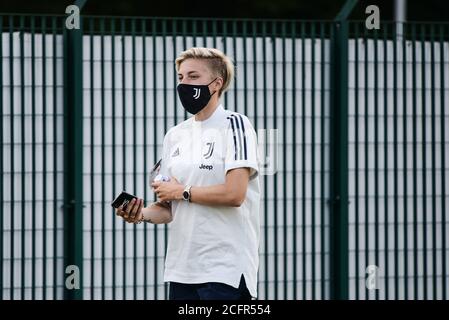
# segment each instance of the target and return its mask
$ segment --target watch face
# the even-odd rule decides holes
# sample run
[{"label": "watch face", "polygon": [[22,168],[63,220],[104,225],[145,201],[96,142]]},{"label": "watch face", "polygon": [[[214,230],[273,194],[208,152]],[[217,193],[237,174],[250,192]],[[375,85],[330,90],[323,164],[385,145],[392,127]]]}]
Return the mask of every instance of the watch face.
[{"label": "watch face", "polygon": [[184,190],[183,195],[184,200],[188,200],[188,196],[189,196],[187,191],[185,191]]}]

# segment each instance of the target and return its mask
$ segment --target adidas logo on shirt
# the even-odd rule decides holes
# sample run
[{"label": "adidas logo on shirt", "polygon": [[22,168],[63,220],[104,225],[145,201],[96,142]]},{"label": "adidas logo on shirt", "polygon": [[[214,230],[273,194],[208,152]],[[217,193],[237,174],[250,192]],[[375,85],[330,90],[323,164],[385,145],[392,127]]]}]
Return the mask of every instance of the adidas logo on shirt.
[{"label": "adidas logo on shirt", "polygon": [[178,147],[172,155],[172,157],[175,157],[179,155],[180,153],[179,154],[179,149]]}]

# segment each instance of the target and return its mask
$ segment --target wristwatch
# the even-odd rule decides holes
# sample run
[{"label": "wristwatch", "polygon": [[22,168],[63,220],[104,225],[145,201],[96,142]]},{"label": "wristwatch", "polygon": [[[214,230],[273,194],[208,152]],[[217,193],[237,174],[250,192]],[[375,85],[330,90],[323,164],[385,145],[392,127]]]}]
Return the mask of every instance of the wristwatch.
[{"label": "wristwatch", "polygon": [[182,196],[183,194],[183,200],[190,202],[191,195],[190,191],[191,187],[191,185],[186,185],[185,187]]}]

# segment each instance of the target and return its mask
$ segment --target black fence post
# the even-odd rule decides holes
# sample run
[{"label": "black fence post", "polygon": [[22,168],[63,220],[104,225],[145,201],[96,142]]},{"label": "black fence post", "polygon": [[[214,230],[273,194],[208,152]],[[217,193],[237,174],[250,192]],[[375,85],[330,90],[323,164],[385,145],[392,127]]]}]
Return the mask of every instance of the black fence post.
[{"label": "black fence post", "polygon": [[331,42],[331,131],[330,138],[331,176],[330,180],[331,205],[330,228],[330,269],[331,273],[330,290],[331,299],[342,300],[348,299],[349,294],[348,277],[348,204],[348,25],[347,18],[358,0],[348,0],[336,18],[332,27]]},{"label": "black fence post", "polygon": [[[79,17],[79,28],[68,29],[64,24],[63,28],[64,48],[64,278],[64,299],[82,299],[82,270],[83,258],[82,251],[83,247],[82,236],[83,221],[82,217],[83,199],[83,105],[82,48],[82,18]],[[74,3],[80,10],[86,1],[78,1]],[[71,287],[70,282],[73,286],[78,283],[80,287]]]}]

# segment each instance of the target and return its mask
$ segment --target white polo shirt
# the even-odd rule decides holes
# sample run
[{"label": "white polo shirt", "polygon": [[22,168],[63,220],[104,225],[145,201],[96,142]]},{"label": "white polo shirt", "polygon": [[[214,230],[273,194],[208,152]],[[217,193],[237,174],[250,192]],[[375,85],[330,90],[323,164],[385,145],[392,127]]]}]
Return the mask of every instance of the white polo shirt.
[{"label": "white polo shirt", "polygon": [[249,291],[253,297],[257,297],[257,276],[259,260],[258,250],[259,246],[259,208],[260,196],[258,172],[259,172],[256,134],[248,118],[238,113],[226,110],[220,104],[213,114],[205,121],[196,121],[193,116],[168,131],[164,137],[161,173],[176,178],[182,185],[203,186],[223,184],[228,169],[250,167],[250,179],[244,203],[239,207],[202,205],[181,200],[172,202],[172,210],[173,220],[169,225],[168,245],[165,266],[164,281],[188,283],[220,282],[238,288],[241,276],[243,273]]}]

